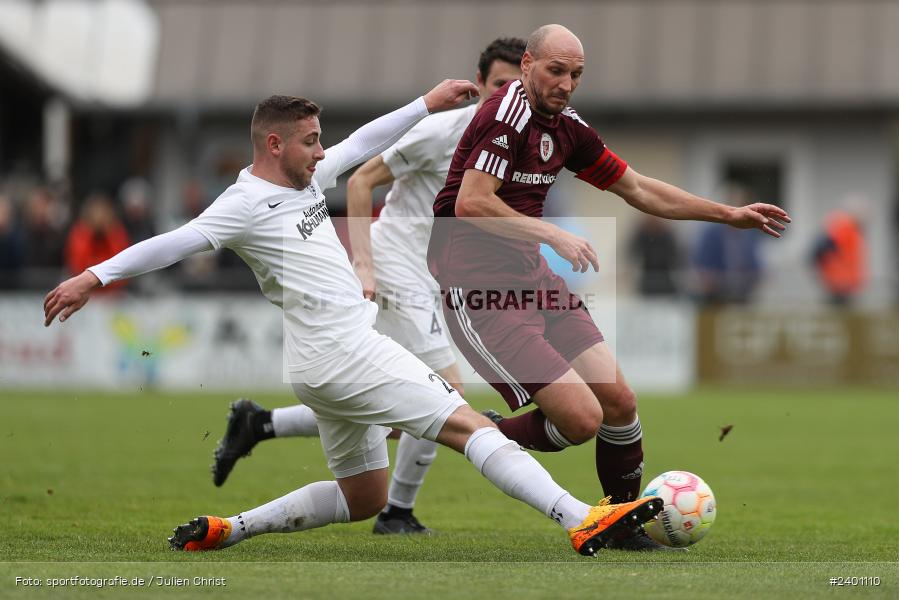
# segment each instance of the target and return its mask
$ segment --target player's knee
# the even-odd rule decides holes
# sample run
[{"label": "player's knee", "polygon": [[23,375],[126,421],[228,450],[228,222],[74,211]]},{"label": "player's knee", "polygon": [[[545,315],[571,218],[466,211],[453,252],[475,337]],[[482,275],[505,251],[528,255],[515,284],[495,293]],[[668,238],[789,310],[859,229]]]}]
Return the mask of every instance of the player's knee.
[{"label": "player's knee", "polygon": [[355,496],[351,499],[347,497],[347,502],[351,521],[359,521],[368,519],[377,515],[387,504],[387,492],[386,488],[382,490],[373,490],[371,494]]},{"label": "player's knee", "polygon": [[624,424],[631,423],[636,416],[637,410],[637,398],[635,393],[630,387],[625,385],[620,387],[614,394],[607,398],[604,405],[605,417],[611,424]]},{"label": "player's knee", "polygon": [[350,477],[337,480],[346,503],[351,521],[364,520],[376,515],[387,503],[387,468],[382,468],[364,472]]},{"label": "player's knee", "polygon": [[495,423],[486,417],[475,411],[468,405],[463,405],[456,409],[445,422],[435,441],[459,452],[464,452],[466,443],[473,433],[479,429],[486,427],[496,428]]},{"label": "player's knee", "polygon": [[582,444],[592,439],[596,436],[603,421],[603,411],[598,405],[579,412],[576,416],[559,428],[562,434],[567,439],[574,444]]}]

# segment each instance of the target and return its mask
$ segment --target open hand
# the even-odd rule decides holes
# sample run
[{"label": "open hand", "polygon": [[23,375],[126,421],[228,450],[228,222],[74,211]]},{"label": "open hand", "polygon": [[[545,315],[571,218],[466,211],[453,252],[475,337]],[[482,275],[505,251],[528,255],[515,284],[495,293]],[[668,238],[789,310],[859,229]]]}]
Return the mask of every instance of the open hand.
[{"label": "open hand", "polygon": [[756,228],[776,238],[781,238],[780,232],[785,230],[787,224],[791,223],[791,219],[785,211],[776,205],[760,203],[756,203],[734,209],[732,215],[726,222],[731,226],[742,229]]}]

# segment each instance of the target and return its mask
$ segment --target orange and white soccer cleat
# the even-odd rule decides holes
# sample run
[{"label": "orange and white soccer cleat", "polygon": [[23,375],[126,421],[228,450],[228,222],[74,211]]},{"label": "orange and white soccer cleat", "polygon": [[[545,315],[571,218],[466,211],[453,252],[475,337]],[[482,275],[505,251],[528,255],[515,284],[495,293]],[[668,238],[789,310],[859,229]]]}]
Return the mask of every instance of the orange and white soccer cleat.
[{"label": "orange and white soccer cleat", "polygon": [[620,504],[612,504],[607,496],[598,505],[591,508],[585,520],[578,526],[568,530],[574,551],[586,556],[594,556],[598,550],[608,547],[616,540],[637,534],[645,522],[651,520],[662,510],[664,503],[660,497],[644,497],[634,501]]},{"label": "orange and white soccer cleat", "polygon": [[171,550],[192,551],[201,551],[221,549],[230,535],[232,528],[230,521],[214,516],[200,516],[186,524],[180,525],[173,530],[174,535],[168,538]]}]

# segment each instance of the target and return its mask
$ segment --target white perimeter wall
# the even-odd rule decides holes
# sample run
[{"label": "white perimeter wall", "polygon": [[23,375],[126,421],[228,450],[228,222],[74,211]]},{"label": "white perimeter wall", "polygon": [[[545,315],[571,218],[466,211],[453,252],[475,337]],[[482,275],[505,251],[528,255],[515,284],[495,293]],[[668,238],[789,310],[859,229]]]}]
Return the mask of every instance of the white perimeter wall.
[{"label": "white perimeter wall", "polygon": [[[289,385],[282,383],[282,312],[260,297],[211,295],[118,301],[96,298],[64,324],[55,323],[49,328],[43,328],[42,296],[32,295],[0,297],[0,388],[84,389],[97,388],[138,391],[148,386],[174,390],[230,390],[236,394],[256,390],[284,390],[286,402],[290,395]],[[613,323],[600,324],[609,335],[630,383],[639,389],[655,389],[673,392],[690,387],[694,382],[695,321],[692,307],[674,304],[640,305],[618,303]],[[478,388],[470,367],[462,365],[465,379]]]}]

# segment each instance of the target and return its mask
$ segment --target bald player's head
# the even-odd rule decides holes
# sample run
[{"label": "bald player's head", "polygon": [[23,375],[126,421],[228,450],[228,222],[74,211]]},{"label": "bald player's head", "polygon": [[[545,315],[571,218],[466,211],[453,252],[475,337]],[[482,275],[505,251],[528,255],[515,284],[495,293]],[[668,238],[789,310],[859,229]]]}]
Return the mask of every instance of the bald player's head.
[{"label": "bald player's head", "polygon": [[567,51],[583,57],[583,48],[577,36],[564,26],[556,24],[549,24],[540,27],[533,32],[529,38],[526,47],[526,52],[530,53],[532,57],[537,58],[556,51]]},{"label": "bald player's head", "polygon": [[522,81],[533,109],[537,112],[546,116],[556,115],[564,110],[571,96],[579,83],[584,66],[584,51],[580,40],[569,30],[562,25],[550,24],[541,27],[534,31],[528,40],[525,53],[522,60]]}]

